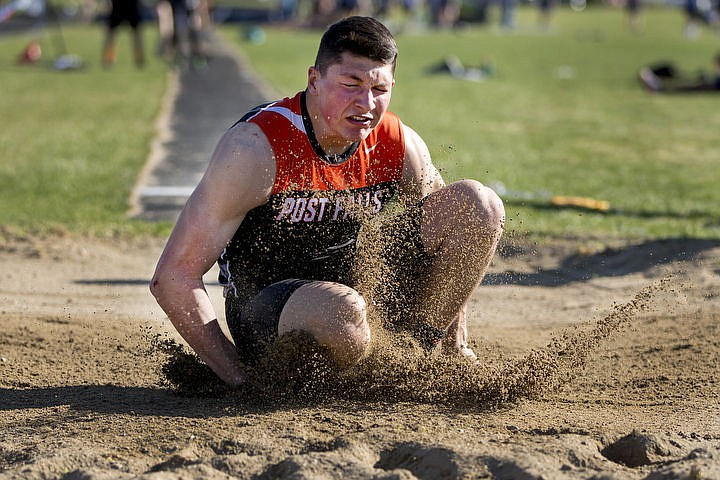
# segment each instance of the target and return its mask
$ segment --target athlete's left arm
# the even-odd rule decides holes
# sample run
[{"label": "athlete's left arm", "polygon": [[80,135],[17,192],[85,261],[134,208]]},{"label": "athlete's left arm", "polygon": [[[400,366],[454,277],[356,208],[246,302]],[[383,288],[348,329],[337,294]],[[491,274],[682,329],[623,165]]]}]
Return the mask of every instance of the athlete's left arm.
[{"label": "athlete's left arm", "polygon": [[432,162],[428,147],[420,135],[411,128],[403,124],[406,150],[401,183],[401,195],[414,203],[428,195],[444,187],[445,183],[437,169]]}]

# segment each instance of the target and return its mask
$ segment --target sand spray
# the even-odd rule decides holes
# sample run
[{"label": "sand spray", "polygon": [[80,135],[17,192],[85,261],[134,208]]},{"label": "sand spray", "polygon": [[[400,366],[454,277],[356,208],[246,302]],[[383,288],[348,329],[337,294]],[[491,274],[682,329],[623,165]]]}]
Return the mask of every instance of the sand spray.
[{"label": "sand spray", "polygon": [[167,358],[161,368],[165,384],[181,394],[193,396],[218,396],[233,395],[237,401],[267,402],[288,401],[319,401],[344,400],[370,402],[415,402],[472,407],[489,407],[534,397],[558,388],[580,373],[603,342],[630,326],[640,313],[649,309],[658,292],[667,289],[669,280],[665,279],[641,289],[628,303],[614,305],[611,313],[596,321],[585,322],[559,331],[546,346],[534,349],[518,359],[482,362],[478,365],[422,347],[413,336],[402,331],[389,331],[383,327],[382,311],[376,308],[374,298],[383,288],[388,272],[380,254],[388,237],[387,216],[376,216],[364,222],[358,244],[358,254],[354,272],[358,290],[366,299],[373,340],[369,354],[355,366],[341,371],[334,367],[324,348],[302,331],[281,336],[255,369],[252,384],[233,388],[225,386],[196,355],[174,341],[155,338],[152,343],[154,352],[160,352]]}]

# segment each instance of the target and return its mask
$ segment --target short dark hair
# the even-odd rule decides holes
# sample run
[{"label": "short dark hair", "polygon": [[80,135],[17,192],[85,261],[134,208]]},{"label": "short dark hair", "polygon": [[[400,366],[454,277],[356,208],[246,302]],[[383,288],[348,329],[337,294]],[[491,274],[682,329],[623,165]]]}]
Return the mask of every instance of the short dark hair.
[{"label": "short dark hair", "polygon": [[315,68],[319,70],[321,74],[325,74],[330,65],[340,63],[343,52],[367,58],[384,64],[391,65],[394,73],[398,52],[397,45],[390,31],[379,21],[371,17],[352,16],[343,19],[330,26],[323,35],[319,46],[315,63]]}]

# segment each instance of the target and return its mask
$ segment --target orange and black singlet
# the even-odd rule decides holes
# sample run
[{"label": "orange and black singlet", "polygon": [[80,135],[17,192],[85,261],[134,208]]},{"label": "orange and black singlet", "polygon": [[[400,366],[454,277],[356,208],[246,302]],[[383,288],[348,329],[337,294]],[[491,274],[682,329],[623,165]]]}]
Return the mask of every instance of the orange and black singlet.
[{"label": "orange and black singlet", "polygon": [[276,174],[270,198],[266,203],[253,209],[248,213],[219,259],[220,281],[226,288],[226,293],[246,298],[274,282],[290,278],[335,281],[350,284],[351,269],[362,218],[375,215],[382,211],[395,194],[402,174],[405,146],[402,124],[395,114],[387,112],[368,137],[339,156],[327,156],[316,140],[304,101],[304,91],[294,96],[256,108],[239,120],[255,123],[261,128],[271,145],[276,161]]}]

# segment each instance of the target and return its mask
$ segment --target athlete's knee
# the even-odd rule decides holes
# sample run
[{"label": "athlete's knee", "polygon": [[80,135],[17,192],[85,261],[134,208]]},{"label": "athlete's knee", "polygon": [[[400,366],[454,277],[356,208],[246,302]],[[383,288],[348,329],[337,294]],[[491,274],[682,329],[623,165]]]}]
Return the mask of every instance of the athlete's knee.
[{"label": "athlete's knee", "polygon": [[465,220],[470,222],[470,224],[483,230],[495,231],[500,230],[504,227],[505,216],[505,212],[503,203],[499,196],[490,188],[475,180],[469,179],[454,182],[446,187],[451,191],[456,205],[456,210]]},{"label": "athlete's knee", "polygon": [[346,367],[354,364],[364,357],[370,345],[370,329],[367,320],[367,309],[365,300],[359,292],[343,284],[327,282],[313,282],[302,287],[288,301],[280,319],[279,328],[280,334],[293,330],[303,330],[309,333],[322,345],[328,349],[334,361],[341,367]]},{"label": "athlete's knee", "polygon": [[369,347],[371,338],[370,328],[367,319],[367,309],[365,300],[356,290],[346,286],[341,294],[333,296],[329,301],[331,310],[336,313],[329,319],[327,327],[331,336],[327,342],[335,360],[339,366],[346,367],[356,364],[365,356]]},{"label": "athlete's knee", "polygon": [[489,234],[494,235],[501,233],[505,225],[505,207],[499,196],[490,188],[475,180],[460,180],[445,187],[447,191],[449,212],[452,212],[448,220],[464,234],[475,233],[485,236]]}]

